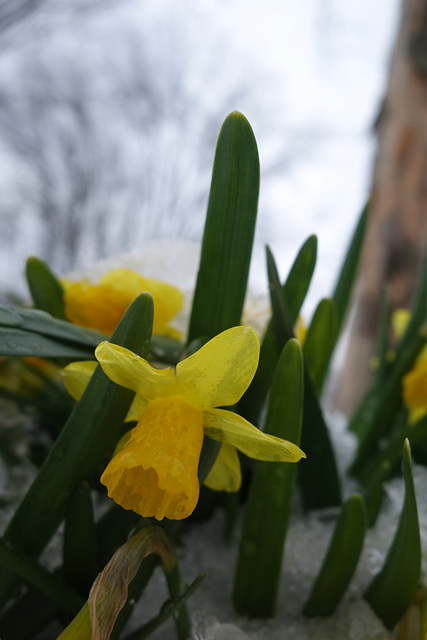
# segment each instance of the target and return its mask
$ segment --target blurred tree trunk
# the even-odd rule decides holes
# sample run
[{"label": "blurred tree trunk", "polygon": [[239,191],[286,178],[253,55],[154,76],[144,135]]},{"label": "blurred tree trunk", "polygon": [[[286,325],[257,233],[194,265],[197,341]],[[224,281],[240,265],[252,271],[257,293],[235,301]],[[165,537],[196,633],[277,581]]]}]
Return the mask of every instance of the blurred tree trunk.
[{"label": "blurred tree trunk", "polygon": [[373,174],[372,195],[367,234],[354,294],[352,319],[344,366],[335,397],[335,407],[350,415],[366,389],[372,376],[369,365],[370,358],[376,353],[381,288],[386,285],[392,309],[399,307],[410,307],[427,238],[427,0],[403,0],[400,26],[391,61],[387,90],[376,125],[378,148]]}]

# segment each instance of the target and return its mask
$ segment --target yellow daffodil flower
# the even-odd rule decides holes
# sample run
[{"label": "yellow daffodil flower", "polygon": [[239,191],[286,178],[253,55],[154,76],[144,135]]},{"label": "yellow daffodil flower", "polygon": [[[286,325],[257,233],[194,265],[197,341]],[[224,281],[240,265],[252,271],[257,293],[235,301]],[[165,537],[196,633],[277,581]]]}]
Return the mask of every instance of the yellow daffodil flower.
[{"label": "yellow daffodil flower", "polygon": [[[421,417],[427,413],[427,347],[424,347],[416,360],[412,369],[402,378],[402,392],[403,400],[409,411],[409,424],[413,424],[418,421]],[[409,310],[403,309],[397,309],[392,316],[392,328],[397,338],[402,338],[410,320],[411,314]]]},{"label": "yellow daffodil flower", "polygon": [[303,319],[299,314],[295,323],[294,328],[294,334],[296,338],[297,338],[301,345],[305,345],[304,344],[308,330],[308,328]]},{"label": "yellow daffodil flower", "polygon": [[172,337],[179,337],[179,332],[168,325],[181,308],[183,303],[183,297],[180,291],[174,286],[153,279],[145,278],[139,274],[127,269],[117,269],[106,274],[95,284],[85,280],[79,282],[63,281],[65,313],[70,321],[78,325],[99,330],[107,335],[111,335],[127,308],[137,295],[147,290],[153,295],[154,307],[153,333],[159,335],[168,335]]},{"label": "yellow daffodil flower", "polygon": [[[140,412],[140,419],[123,448],[113,457],[101,477],[101,482],[107,486],[109,495],[125,509],[131,509],[145,517],[181,519],[191,515],[199,498],[198,465],[204,434],[229,446],[224,448],[219,459],[221,467],[208,478],[208,485],[218,489],[220,484],[237,488],[233,447],[255,459],[294,462],[304,457],[304,453],[294,444],[263,433],[236,413],[216,407],[234,405],[247,389],[256,371],[259,355],[259,340],[250,326],[232,328],[216,336],[193,355],[178,363],[176,369],[155,369],[147,361],[126,349],[107,342],[100,343],[95,354],[104,371],[114,382],[135,391],[137,395],[131,413]],[[71,376],[74,393],[80,393],[74,385],[79,374]],[[76,363],[81,373],[86,363]]]}]

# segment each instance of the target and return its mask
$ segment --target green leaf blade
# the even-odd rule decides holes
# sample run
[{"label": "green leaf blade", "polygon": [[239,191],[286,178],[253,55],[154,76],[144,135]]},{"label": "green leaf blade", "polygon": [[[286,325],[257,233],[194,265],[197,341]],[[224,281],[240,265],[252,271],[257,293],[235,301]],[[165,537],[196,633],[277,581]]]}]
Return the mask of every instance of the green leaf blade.
[{"label": "green leaf blade", "polygon": [[364,594],[365,598],[375,612],[389,629],[392,629],[404,613],[411,602],[419,585],[421,570],[421,544],[416,497],[412,469],[410,442],[406,439],[403,448],[403,458],[405,489],[405,499],[397,530],[382,569],[373,580]]},{"label": "green leaf blade", "polygon": [[[280,354],[273,328],[271,319],[262,338],[259,363],[255,376],[249,389],[242,398],[239,404],[239,410],[252,424],[258,424],[260,414],[268,393]],[[288,303],[290,322],[294,325],[306,296],[315,268],[317,252],[317,237],[313,234],[303,244],[297,255],[286,280],[282,287],[282,292]]]},{"label": "green leaf blade", "polygon": [[26,264],[26,276],[33,301],[36,308],[47,312],[55,318],[63,320],[67,320],[63,299],[63,287],[45,262],[35,257],[29,257]]},{"label": "green leaf blade", "polygon": [[[237,613],[260,617],[267,617],[274,614],[281,571],[283,550],[290,516],[297,468],[296,464],[257,461],[247,503],[235,576],[233,599]],[[298,342],[294,339],[287,342],[282,351],[273,382],[265,431],[271,435],[284,438],[298,445],[300,439],[303,398],[303,364],[302,351]]]},{"label": "green leaf blade", "polygon": [[312,379],[314,388],[318,396],[320,396],[331,358],[337,340],[338,320],[336,307],[333,299],[323,299],[319,304],[316,309],[308,330],[304,344],[304,357]]},{"label": "green leaf blade", "polygon": [[[307,457],[307,462],[301,466],[300,475],[304,505],[306,509],[313,509],[341,505],[341,490],[337,467],[334,454],[327,427],[307,367],[304,367],[304,401],[301,446]],[[275,334],[278,345],[282,345],[293,336],[291,318],[285,299],[281,293],[279,280],[276,265],[271,251],[267,248],[267,261]]]},{"label": "green leaf blade", "polygon": [[238,112],[233,112],[226,118],[219,135],[216,151],[198,275],[195,290],[189,328],[188,343],[199,337],[211,338],[226,329],[240,323],[246,291],[256,219],[259,190],[259,177],[260,173],[257,147],[254,135],[246,118]]},{"label": "green leaf blade", "polygon": [[368,201],[361,213],[348,249],[334,290],[333,297],[337,311],[337,333],[339,334],[345,319],[350,299],[353,286],[356,276],[363,244],[369,212],[370,201]]},{"label": "green leaf blade", "polygon": [[[101,472],[113,453],[114,447],[119,437],[123,422],[135,393],[111,382],[98,365],[85,391],[59,436],[5,531],[4,540],[13,542],[18,549],[32,555],[38,555],[52,536],[64,515],[68,496],[81,480],[91,480]],[[149,351],[153,313],[152,295],[144,293],[139,295],[128,308],[112,337],[112,342],[125,346],[145,358]],[[0,602],[6,602],[10,585],[14,580],[8,571],[0,571]]]},{"label": "green leaf blade", "polygon": [[303,612],[307,617],[332,615],[341,600],[354,573],[362,550],[366,529],[366,514],[363,500],[360,495],[354,494],[347,499],[343,506],[329,547],[322,566],[311,591]]}]

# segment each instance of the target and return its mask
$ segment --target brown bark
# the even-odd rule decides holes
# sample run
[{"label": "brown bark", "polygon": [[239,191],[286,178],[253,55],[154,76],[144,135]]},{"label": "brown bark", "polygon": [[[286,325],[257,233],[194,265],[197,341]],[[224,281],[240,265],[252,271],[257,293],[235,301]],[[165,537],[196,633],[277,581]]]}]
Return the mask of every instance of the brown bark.
[{"label": "brown bark", "polygon": [[335,406],[350,415],[365,391],[372,376],[368,360],[375,354],[379,320],[380,290],[386,285],[392,309],[400,307],[410,307],[421,261],[427,238],[427,0],[403,0],[400,28],[391,62],[387,90],[377,124],[378,148],[373,174],[372,194],[367,233],[354,298],[354,313],[344,366],[335,398]]}]

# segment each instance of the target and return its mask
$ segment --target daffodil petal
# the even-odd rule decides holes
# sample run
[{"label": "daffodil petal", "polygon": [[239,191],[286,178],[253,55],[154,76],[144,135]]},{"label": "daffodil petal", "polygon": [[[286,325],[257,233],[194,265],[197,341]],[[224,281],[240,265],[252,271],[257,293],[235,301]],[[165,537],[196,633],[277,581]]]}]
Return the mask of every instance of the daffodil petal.
[{"label": "daffodil petal", "polygon": [[427,361],[421,361],[416,363],[412,370],[404,376],[402,380],[403,392],[403,398],[406,405],[413,409],[427,408]]},{"label": "daffodil petal", "polygon": [[411,317],[411,313],[409,310],[401,308],[394,311],[391,318],[391,324],[394,332],[397,338],[400,339],[402,338],[410,321]]},{"label": "daffodil petal", "polygon": [[111,335],[132,300],[127,298],[126,295],[117,295],[117,293],[107,288],[92,284],[87,281],[81,281],[67,286],[64,292],[64,300],[65,312],[68,319],[75,324],[86,327],[97,329],[107,335]]},{"label": "daffodil petal", "polygon": [[72,362],[63,369],[62,374],[64,384],[67,390],[74,399],[79,400],[83,394],[90,379],[97,365],[97,362],[91,361],[83,361],[81,362]]},{"label": "daffodil petal", "polygon": [[105,341],[99,344],[95,351],[95,355],[106,375],[114,382],[127,388],[131,389],[144,398],[148,400],[164,397],[167,395],[173,395],[176,384],[175,372],[171,368],[161,369],[155,369],[144,359],[125,348]]},{"label": "daffodil petal", "polygon": [[176,373],[179,391],[190,403],[203,409],[208,407],[231,406],[239,400],[250,384],[257,368],[260,348],[258,337],[252,328],[248,325],[231,328],[221,333],[212,339],[193,355],[178,363]]},{"label": "daffodil petal", "polygon": [[205,434],[215,440],[232,445],[246,455],[259,460],[292,462],[296,462],[306,456],[300,448],[291,442],[266,434],[258,429],[239,415],[230,411],[219,409],[203,410],[203,425]]},{"label": "daffodil petal", "polygon": [[154,307],[153,334],[168,334],[173,333],[175,336],[177,332],[168,326],[169,321],[180,311],[183,304],[183,295],[177,288],[172,285],[150,278],[145,278],[140,274],[127,269],[116,269],[103,276],[99,281],[99,285],[110,288],[115,291],[120,292],[126,292],[128,299],[128,305],[138,295],[144,291],[149,291],[153,297]]},{"label": "daffodil petal", "polygon": [[[63,369],[62,374],[64,384],[67,390],[74,399],[79,400],[83,394],[97,365],[97,362],[91,361],[84,361],[80,362],[72,362]],[[148,400],[138,395],[136,395],[125,419],[126,422],[133,421],[138,421],[148,405]]]},{"label": "daffodil petal", "polygon": [[230,445],[222,443],[218,456],[204,483],[209,488],[218,491],[237,492],[241,485],[241,470],[239,458],[236,449]]},{"label": "daffodil petal", "polygon": [[176,329],[170,327],[169,323],[182,307],[184,297],[177,288],[172,285],[148,278],[144,278],[141,274],[127,269],[116,269],[106,274],[95,284],[85,280],[78,282],[74,282],[63,280],[65,312],[68,318],[76,324],[97,329],[110,336],[126,310],[133,300],[142,292],[148,291],[153,295],[154,307],[153,334],[180,336]]},{"label": "daffodil petal", "polygon": [[154,308],[153,331],[156,334],[165,334],[180,337],[180,333],[167,325],[178,312],[179,312],[183,305],[184,298],[181,292],[175,287],[166,283],[151,279],[146,279],[147,289],[153,295]]},{"label": "daffodil petal", "polygon": [[148,405],[149,401],[141,396],[137,394],[134,399],[129,410],[124,422],[135,421],[139,421],[142,415],[146,409]]}]

